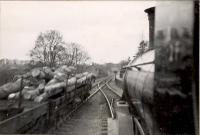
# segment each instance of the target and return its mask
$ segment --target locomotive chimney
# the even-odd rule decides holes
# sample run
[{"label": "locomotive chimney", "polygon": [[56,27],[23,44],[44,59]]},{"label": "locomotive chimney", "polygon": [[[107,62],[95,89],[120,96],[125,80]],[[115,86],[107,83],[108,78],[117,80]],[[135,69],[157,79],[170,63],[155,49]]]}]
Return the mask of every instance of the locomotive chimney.
[{"label": "locomotive chimney", "polygon": [[154,47],[154,31],[155,17],[155,7],[150,7],[152,8],[149,8],[145,10],[144,11],[148,14],[149,26],[149,49],[153,49]]}]

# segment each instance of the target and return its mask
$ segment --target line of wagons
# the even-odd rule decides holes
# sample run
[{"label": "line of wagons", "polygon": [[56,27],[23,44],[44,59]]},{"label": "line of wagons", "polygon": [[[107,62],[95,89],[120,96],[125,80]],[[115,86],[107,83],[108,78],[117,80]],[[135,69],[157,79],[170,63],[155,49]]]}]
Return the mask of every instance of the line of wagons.
[{"label": "line of wagons", "polygon": [[67,87],[62,89],[62,91],[57,94],[50,97],[49,97],[47,101],[39,103],[32,101],[22,101],[22,103],[23,109],[21,106],[20,108],[16,107],[9,107],[10,104],[14,105],[10,102],[14,102],[15,105],[18,103],[18,100],[2,100],[0,101],[1,107],[1,117],[8,118],[0,122],[0,133],[8,134],[27,133],[45,133],[50,129],[54,127],[56,127],[60,120],[63,120],[71,110],[75,108],[76,106],[90,95],[89,93],[90,89],[91,91],[92,85],[95,81],[96,77],[93,73],[87,77],[86,76],[86,80],[81,82],[82,83],[75,83],[73,88],[71,87],[73,89],[68,89]]}]

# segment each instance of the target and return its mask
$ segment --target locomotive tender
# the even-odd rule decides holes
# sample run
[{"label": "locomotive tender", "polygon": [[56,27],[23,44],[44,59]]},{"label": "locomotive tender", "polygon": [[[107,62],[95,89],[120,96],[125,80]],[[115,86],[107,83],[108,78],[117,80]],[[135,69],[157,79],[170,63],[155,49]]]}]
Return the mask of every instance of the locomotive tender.
[{"label": "locomotive tender", "polygon": [[198,15],[199,3],[194,1],[172,1],[166,2],[158,2],[156,6],[145,10],[148,15],[149,21],[149,39],[150,47],[148,51],[134,59],[127,65],[122,68],[120,72],[120,76],[116,78],[116,82],[124,91],[124,99],[129,103],[129,110],[133,117],[138,118],[145,134],[150,135],[170,134],[168,135],[181,134],[198,135],[198,73],[198,41]]}]

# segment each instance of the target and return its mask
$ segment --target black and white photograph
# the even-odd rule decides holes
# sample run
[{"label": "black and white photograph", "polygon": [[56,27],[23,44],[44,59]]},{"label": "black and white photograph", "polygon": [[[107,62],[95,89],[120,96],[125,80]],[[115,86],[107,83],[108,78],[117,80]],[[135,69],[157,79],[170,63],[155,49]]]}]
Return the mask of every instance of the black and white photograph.
[{"label": "black and white photograph", "polygon": [[21,0],[0,0],[0,135],[8,134],[17,135],[21,134],[46,135],[199,135],[199,57],[199,29],[199,0],[88,0]]}]

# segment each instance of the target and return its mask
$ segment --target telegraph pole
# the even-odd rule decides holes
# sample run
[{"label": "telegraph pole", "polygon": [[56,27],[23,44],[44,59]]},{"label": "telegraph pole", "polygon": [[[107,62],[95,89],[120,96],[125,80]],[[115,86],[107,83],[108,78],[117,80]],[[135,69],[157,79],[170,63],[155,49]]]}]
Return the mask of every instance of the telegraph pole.
[{"label": "telegraph pole", "polygon": [[75,48],[75,60],[76,72],[77,74],[77,48]]},{"label": "telegraph pole", "polygon": [[[75,77],[77,73],[77,48],[75,48],[75,66],[76,68],[75,73]],[[77,79],[76,77],[75,88],[75,93],[76,95],[77,87]]]},{"label": "telegraph pole", "polygon": [[77,48],[75,48],[76,60],[76,68],[77,66]]}]

